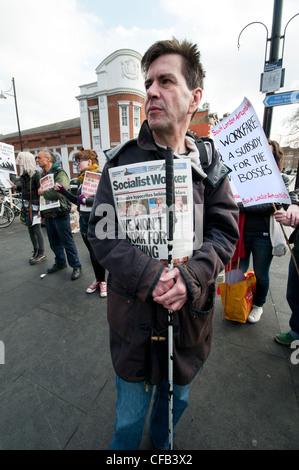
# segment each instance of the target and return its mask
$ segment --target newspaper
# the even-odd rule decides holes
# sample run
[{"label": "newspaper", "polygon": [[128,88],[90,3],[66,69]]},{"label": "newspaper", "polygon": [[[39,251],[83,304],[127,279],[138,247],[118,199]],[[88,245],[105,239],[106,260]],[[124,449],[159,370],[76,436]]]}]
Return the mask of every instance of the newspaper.
[{"label": "newspaper", "polygon": [[[46,210],[59,207],[61,205],[60,204],[59,200],[46,200],[42,194],[40,197],[40,211]],[[54,176],[53,174],[49,174],[40,179],[40,187],[45,191],[49,190],[54,188]]]},{"label": "newspaper", "polygon": [[[91,171],[86,171],[84,177],[81,193],[87,197],[94,197],[96,194],[98,186],[100,179],[100,173],[90,172]],[[81,204],[80,206],[80,210],[83,211],[91,211],[92,207]]]},{"label": "newspaper", "polygon": [[[161,260],[167,263],[168,255],[167,224],[169,212],[166,203],[166,185],[165,160],[156,160],[108,169],[114,196],[114,200],[118,218],[119,229],[132,245],[137,247],[150,257]],[[174,266],[182,264],[193,255],[193,199],[191,165],[190,161],[174,160],[175,202],[174,222],[175,220],[173,247],[172,253]]]}]

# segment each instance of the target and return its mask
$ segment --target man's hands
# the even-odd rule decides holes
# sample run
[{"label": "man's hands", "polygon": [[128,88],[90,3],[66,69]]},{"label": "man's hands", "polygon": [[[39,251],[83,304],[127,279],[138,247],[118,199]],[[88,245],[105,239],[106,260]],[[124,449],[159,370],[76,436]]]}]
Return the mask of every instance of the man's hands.
[{"label": "man's hands", "polygon": [[295,204],[293,204],[288,207],[287,211],[281,210],[276,211],[274,214],[275,220],[283,225],[295,227],[299,224],[299,206]]},{"label": "man's hands", "polygon": [[161,276],[152,293],[153,300],[161,305],[165,308],[174,311],[180,310],[187,300],[187,288],[184,279],[179,270],[180,269],[174,268],[170,273],[166,267]]}]

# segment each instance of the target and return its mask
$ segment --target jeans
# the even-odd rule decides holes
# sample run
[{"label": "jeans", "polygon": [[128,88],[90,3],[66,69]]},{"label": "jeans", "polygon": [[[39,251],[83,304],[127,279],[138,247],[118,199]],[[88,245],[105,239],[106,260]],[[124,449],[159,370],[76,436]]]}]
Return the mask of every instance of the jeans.
[{"label": "jeans", "polygon": [[78,254],[77,249],[73,237],[70,224],[70,218],[69,213],[65,215],[60,217],[54,218],[45,218],[45,223],[50,246],[55,255],[55,264],[59,266],[64,266],[66,263],[66,256],[70,266],[73,268],[78,268],[82,267]]},{"label": "jeans", "polygon": [[[114,436],[109,450],[138,450],[141,442],[143,429],[150,404],[153,388],[153,386],[149,386],[149,392],[145,390],[146,382],[140,382],[134,383],[125,381],[117,375],[116,378],[117,398],[116,407],[116,417],[114,427]],[[168,419],[168,382],[160,382],[156,387],[153,406],[149,423],[149,432],[155,446],[159,450],[169,450]],[[177,423],[188,405],[189,393],[189,385],[181,386],[173,384],[173,428]]]},{"label": "jeans", "polygon": [[256,292],[253,299],[253,304],[259,307],[262,307],[266,301],[270,282],[270,266],[273,258],[272,251],[272,246],[269,236],[261,237],[248,235],[244,235],[244,241],[245,257],[241,259],[239,267],[241,271],[246,272],[249,266],[250,255],[252,254],[253,262],[253,267],[257,281],[256,284]]},{"label": "jeans", "polygon": [[[287,300],[291,310],[291,317],[289,323],[291,330],[291,334],[295,339],[299,339],[299,277],[293,260],[291,257],[289,265],[288,281],[287,288]],[[295,255],[295,259],[298,267],[299,267],[299,256]]]}]

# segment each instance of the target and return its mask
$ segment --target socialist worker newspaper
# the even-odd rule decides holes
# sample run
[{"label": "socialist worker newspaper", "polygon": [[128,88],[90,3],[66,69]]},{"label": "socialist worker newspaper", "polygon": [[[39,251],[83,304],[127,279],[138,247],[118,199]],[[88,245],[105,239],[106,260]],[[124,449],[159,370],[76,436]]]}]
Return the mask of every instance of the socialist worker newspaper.
[{"label": "socialist worker newspaper", "polygon": [[[96,194],[98,186],[100,179],[100,173],[90,172],[91,171],[86,171],[84,177],[81,193],[82,194],[86,196],[86,198],[94,197]],[[86,211],[90,212],[92,208],[91,206],[87,206],[82,204],[80,206],[80,210],[82,211]]]},{"label": "socialist worker newspaper", "polygon": [[[60,201],[58,200],[46,200],[42,194],[40,197],[40,211],[46,210],[58,207],[60,206]],[[54,176],[53,174],[49,174],[40,179],[40,187],[45,191],[49,190],[54,188],[55,183],[54,182]]]},{"label": "socialist worker newspaper", "polygon": [[[167,262],[168,256],[167,226],[169,213],[166,204],[166,185],[165,160],[156,160],[108,169],[110,177],[118,219],[119,229],[130,242],[149,256],[153,258]],[[193,200],[191,166],[190,161],[174,160],[175,199],[174,218],[175,224],[173,246],[173,265],[175,266],[183,263],[192,256],[193,248]]]}]

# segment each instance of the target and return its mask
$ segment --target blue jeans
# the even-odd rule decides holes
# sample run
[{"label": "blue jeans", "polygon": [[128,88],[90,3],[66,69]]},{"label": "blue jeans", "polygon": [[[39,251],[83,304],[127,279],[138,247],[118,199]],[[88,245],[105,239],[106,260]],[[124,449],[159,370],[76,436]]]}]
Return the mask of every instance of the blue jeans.
[{"label": "blue jeans", "polygon": [[266,301],[270,282],[270,266],[273,258],[272,251],[272,246],[269,236],[261,237],[248,235],[244,235],[244,241],[245,257],[240,260],[240,265],[239,267],[241,271],[246,272],[249,266],[250,255],[252,254],[253,262],[253,267],[257,281],[256,284],[256,292],[253,299],[253,304],[259,307],[262,307]]},{"label": "blue jeans", "polygon": [[73,237],[70,224],[70,218],[69,214],[63,215],[65,216],[54,218],[45,218],[45,223],[50,246],[55,255],[55,265],[62,266],[66,264],[66,257],[69,265],[73,268],[77,268],[82,267],[78,254],[77,249]]},{"label": "blue jeans", "polygon": [[[149,386],[149,391],[146,393],[146,382],[140,382],[134,383],[125,381],[117,375],[116,378],[117,398],[116,407],[116,417],[114,427],[114,436],[109,450],[138,450],[141,442],[144,425],[149,408],[153,389],[153,386]],[[169,450],[168,419],[168,382],[160,382],[156,387],[153,406],[149,423],[149,432],[155,446],[159,450]],[[189,391],[189,385],[181,386],[173,384],[173,428],[177,423],[188,405]]]},{"label": "blue jeans", "polygon": [[[289,323],[291,329],[290,333],[296,340],[299,339],[299,277],[293,260],[291,257],[289,265],[288,281],[287,288],[287,300],[290,307],[292,314]],[[298,267],[299,267],[299,256],[295,255],[295,259]]]}]

